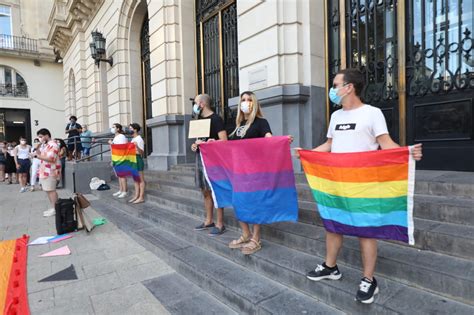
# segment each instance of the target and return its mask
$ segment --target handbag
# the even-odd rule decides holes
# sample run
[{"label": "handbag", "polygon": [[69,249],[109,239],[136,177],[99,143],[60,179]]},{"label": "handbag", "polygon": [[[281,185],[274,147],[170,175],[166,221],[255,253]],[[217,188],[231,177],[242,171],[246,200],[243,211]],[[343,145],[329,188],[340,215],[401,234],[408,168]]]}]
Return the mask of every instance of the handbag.
[{"label": "handbag", "polygon": [[77,201],[81,209],[84,209],[90,206],[90,203],[84,195],[80,193],[76,193],[76,195]]}]

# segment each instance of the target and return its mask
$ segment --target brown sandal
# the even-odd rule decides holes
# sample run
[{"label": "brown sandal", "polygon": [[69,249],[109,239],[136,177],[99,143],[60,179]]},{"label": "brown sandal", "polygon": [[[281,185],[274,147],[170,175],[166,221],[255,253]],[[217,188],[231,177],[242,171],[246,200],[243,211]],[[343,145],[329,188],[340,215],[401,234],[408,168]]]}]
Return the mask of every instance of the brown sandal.
[{"label": "brown sandal", "polygon": [[229,248],[234,249],[241,248],[249,242],[250,242],[251,237],[245,238],[242,234],[239,239],[231,241],[229,244]]},{"label": "brown sandal", "polygon": [[242,253],[245,255],[250,255],[258,251],[262,248],[261,243],[260,241],[257,241],[252,238],[246,245],[241,248]]}]

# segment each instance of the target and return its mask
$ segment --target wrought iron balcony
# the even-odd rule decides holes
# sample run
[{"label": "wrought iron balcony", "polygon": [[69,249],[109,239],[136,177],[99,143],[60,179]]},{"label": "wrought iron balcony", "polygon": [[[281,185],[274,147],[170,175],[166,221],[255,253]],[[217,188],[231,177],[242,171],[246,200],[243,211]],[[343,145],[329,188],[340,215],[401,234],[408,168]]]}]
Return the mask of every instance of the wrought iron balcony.
[{"label": "wrought iron balcony", "polygon": [[0,84],[0,96],[9,97],[24,97],[24,98],[28,97],[28,88],[26,84],[17,85],[7,84]]},{"label": "wrought iron balcony", "polygon": [[24,52],[37,53],[38,49],[37,40],[24,37],[13,36],[4,34],[0,34],[0,49],[7,50]]}]

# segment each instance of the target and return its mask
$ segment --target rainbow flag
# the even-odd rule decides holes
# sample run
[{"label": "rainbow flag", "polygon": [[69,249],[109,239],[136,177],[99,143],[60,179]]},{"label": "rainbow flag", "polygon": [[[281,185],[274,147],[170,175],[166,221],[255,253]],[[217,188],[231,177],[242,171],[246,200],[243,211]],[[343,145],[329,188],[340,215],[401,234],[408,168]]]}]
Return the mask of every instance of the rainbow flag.
[{"label": "rainbow flag", "polygon": [[140,175],[138,169],[137,156],[136,147],[134,143],[129,143],[125,144],[111,144],[112,157],[112,161],[115,172],[118,177],[133,177],[134,181],[140,182]]},{"label": "rainbow flag", "polygon": [[413,201],[415,172],[415,162],[408,147],[393,149],[354,153],[335,153],[317,152],[304,150],[300,151],[301,161],[310,187],[317,204],[320,215],[327,231],[340,234],[369,238],[396,240],[401,241],[414,245]]},{"label": "rainbow flag", "polygon": [[215,206],[219,208],[232,206],[238,219],[243,222],[257,224],[266,224],[284,221],[296,221],[298,217],[298,208],[297,195],[288,137],[270,137],[245,140],[229,141],[218,141],[201,144],[200,150],[204,168],[204,173],[211,187]]},{"label": "rainbow flag", "polygon": [[29,236],[25,235],[23,237],[15,240],[0,241],[0,311],[3,314],[30,314],[26,284],[27,260],[27,247]]}]

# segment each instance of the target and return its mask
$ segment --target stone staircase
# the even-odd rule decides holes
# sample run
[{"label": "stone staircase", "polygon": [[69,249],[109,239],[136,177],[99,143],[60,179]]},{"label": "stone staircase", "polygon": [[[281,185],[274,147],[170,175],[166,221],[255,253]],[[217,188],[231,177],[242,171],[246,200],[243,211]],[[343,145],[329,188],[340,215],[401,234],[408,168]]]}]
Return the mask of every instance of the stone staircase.
[{"label": "stone staircase", "polygon": [[[228,249],[227,244],[239,236],[238,224],[232,209],[225,209],[225,223],[228,231],[221,236],[211,237],[204,231],[193,230],[204,218],[203,202],[200,191],[194,187],[194,173],[192,165],[178,165],[167,171],[146,171],[148,193],[146,203],[133,206],[122,200],[113,199],[111,191],[95,192],[100,198],[92,206],[121,228],[128,231],[136,240],[162,257],[189,282],[189,287],[197,285],[212,297],[206,299],[208,313],[307,314],[329,314],[338,313],[361,314],[366,313],[395,314],[474,314],[474,175],[470,173],[418,171],[414,211],[416,246],[412,247],[396,242],[380,241],[376,276],[381,291],[372,305],[356,303],[354,298],[361,276],[360,252],[357,239],[347,236],[338,263],[343,276],[342,280],[313,282],[305,278],[305,273],[324,260],[325,250],[324,230],[309,188],[303,174],[296,174],[300,211],[299,223],[279,223],[262,227],[263,249],[252,256],[244,256],[237,250]],[[173,314],[187,313],[174,308]],[[185,308],[199,307],[199,301],[195,301],[196,305]],[[185,295],[187,285],[182,287]]]}]

